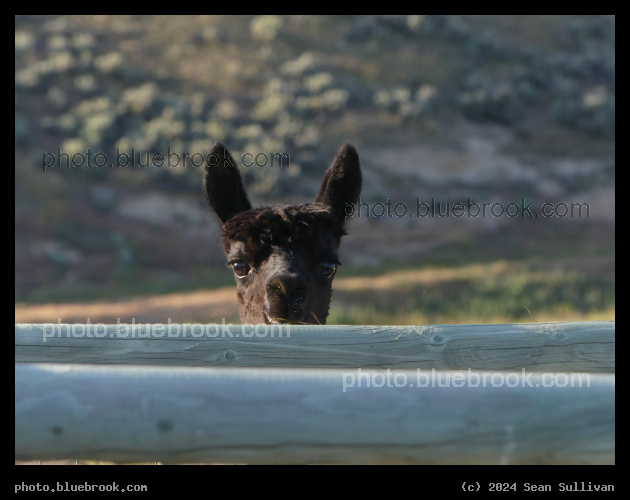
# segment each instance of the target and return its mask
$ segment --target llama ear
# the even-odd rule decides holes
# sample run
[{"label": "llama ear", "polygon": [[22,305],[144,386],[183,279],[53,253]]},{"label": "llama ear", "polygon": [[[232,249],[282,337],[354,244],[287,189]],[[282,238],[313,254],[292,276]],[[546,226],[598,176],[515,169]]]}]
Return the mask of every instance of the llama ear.
[{"label": "llama ear", "polygon": [[237,213],[251,209],[251,205],[246,194],[237,165],[229,152],[222,143],[216,142],[207,158],[203,183],[206,200],[209,206],[223,225],[231,217]]},{"label": "llama ear", "polygon": [[340,219],[345,216],[347,207],[356,205],[361,191],[362,178],[358,154],[355,147],[345,142],[338,152],[332,164],[326,172],[319,193],[316,198],[315,202],[331,207]]}]

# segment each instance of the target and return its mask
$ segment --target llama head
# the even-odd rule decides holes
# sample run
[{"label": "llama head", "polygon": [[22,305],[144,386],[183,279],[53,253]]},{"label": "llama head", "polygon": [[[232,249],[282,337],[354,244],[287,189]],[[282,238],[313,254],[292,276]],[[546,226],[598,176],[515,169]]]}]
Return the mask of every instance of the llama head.
[{"label": "llama head", "polygon": [[253,209],[247,197],[236,163],[222,143],[216,143],[208,157],[203,182],[206,201],[222,225],[222,244],[230,267],[235,274],[240,318],[243,323],[273,324],[282,323],[305,324],[325,324],[332,294],[332,282],[339,264],[338,247],[344,233],[346,204],[356,204],[361,190],[361,173],[358,155],[353,145],[344,144],[326,172],[319,192],[312,203],[257,208]]}]

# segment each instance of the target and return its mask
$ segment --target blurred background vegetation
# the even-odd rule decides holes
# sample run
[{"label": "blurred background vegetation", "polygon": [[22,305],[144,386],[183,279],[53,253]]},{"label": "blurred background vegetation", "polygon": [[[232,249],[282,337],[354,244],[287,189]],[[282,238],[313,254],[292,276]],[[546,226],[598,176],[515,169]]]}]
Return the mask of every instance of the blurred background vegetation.
[{"label": "blurred background vegetation", "polygon": [[417,201],[521,203],[589,203],[589,217],[522,218],[502,217],[354,217],[342,246],[342,268],[338,275],[329,323],[400,324],[614,319],[615,16],[267,16],[15,16],[15,271],[16,321],[58,321],[97,321],[200,321],[205,322],[238,321],[233,281],[218,244],[218,228],[205,205],[201,189],[202,169],[189,163],[173,168],[41,168],[44,153],[105,153],[109,162],[119,153],[207,153],[215,141],[223,141],[237,159],[244,153],[289,153],[289,168],[241,168],[253,204],[309,200],[316,194],[322,175],[340,145],[347,140],[358,148],[364,172],[363,203],[405,203],[413,213]]}]

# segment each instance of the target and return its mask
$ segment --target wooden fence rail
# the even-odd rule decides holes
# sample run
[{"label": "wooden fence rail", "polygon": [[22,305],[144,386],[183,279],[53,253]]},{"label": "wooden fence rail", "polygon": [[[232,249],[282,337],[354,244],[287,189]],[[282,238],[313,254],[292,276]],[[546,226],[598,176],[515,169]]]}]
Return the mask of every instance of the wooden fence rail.
[{"label": "wooden fence rail", "polygon": [[17,460],[75,458],[132,462],[136,461],[240,463],[437,463],[441,464],[606,463],[614,462],[614,375],[589,373],[578,385],[544,379],[541,373],[532,374],[525,385],[501,371],[487,376],[485,387],[479,372],[390,372],[389,384],[386,371],[287,369],[104,366],[30,363],[16,365],[16,434],[15,453]]},{"label": "wooden fence rail", "polygon": [[283,333],[237,325],[200,325],[186,334],[181,325],[166,325],[161,329],[151,325],[15,325],[15,460],[81,459],[131,462],[135,461],[245,463],[606,464],[615,463],[614,322],[492,325],[376,326],[292,326]]},{"label": "wooden fence rail", "polygon": [[290,326],[274,327],[243,325],[157,325],[42,325],[20,324],[15,327],[15,362],[48,362],[114,364],[140,364],[196,366],[327,368],[375,368],[465,370],[470,369],[488,370],[579,371],[615,373],[615,322],[573,322],[557,323],[472,325],[388,326]]}]

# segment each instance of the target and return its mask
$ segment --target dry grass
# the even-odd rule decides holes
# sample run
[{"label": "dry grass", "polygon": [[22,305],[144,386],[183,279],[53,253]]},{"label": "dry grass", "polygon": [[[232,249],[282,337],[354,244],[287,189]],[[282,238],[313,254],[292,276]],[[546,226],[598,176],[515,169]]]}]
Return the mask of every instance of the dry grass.
[{"label": "dry grass", "polygon": [[118,301],[98,301],[86,303],[69,303],[33,305],[15,304],[15,323],[86,323],[88,320],[93,323],[131,323],[132,319],[137,323],[167,323],[169,319],[173,323],[200,321],[206,322],[214,318],[226,318],[226,321],[237,321],[238,317],[235,289],[231,286],[215,290],[180,293],[134,298]]},{"label": "dry grass", "polygon": [[[555,265],[502,261],[436,269],[411,269],[391,271],[376,277],[340,277],[335,280],[335,292],[328,324],[387,324],[486,323],[563,321],[614,320],[614,260],[590,258],[588,262],[566,260]],[[218,289],[131,298],[123,300],[80,303],[54,303],[37,305],[15,304],[15,323],[133,323],[169,323],[199,322],[206,323],[239,323],[235,289],[231,286]]]}]

